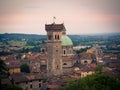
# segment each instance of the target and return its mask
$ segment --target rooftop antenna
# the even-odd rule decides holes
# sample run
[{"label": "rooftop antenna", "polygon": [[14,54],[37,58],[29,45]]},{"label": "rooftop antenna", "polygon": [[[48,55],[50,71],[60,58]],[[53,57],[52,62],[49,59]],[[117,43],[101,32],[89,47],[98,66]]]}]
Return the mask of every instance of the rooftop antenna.
[{"label": "rooftop antenna", "polygon": [[55,24],[55,21],[56,17],[54,15],[53,20],[53,24]]}]

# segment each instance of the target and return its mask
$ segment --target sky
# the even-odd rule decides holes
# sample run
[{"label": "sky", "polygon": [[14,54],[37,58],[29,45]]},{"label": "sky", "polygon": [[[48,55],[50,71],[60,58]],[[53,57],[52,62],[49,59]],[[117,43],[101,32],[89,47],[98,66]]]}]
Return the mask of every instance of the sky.
[{"label": "sky", "polygon": [[55,22],[55,23],[59,24],[64,23],[65,26],[67,31],[67,34],[92,34],[107,33],[120,32],[120,0],[0,0],[0,33],[17,33],[36,34],[46,34],[45,28],[45,24],[49,24],[53,23],[53,17],[56,17]]}]

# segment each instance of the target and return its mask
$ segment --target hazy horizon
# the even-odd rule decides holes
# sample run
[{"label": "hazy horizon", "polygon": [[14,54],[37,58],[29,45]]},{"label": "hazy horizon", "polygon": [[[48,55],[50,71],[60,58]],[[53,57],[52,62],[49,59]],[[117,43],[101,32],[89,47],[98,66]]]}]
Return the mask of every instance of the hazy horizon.
[{"label": "hazy horizon", "polygon": [[[83,34],[66,34],[69,35],[113,35],[116,34],[114,35],[120,34],[120,32],[116,33],[117,32],[114,32],[110,33],[95,33]],[[45,34],[40,34],[28,33],[0,33],[1,34],[20,34],[33,35],[47,35]]]},{"label": "hazy horizon", "polygon": [[56,17],[55,22],[59,24],[60,23],[64,23],[67,31],[67,34],[72,35],[76,34],[77,35],[90,34],[94,34],[113,33],[120,33],[120,0],[0,0],[0,33],[16,33],[31,34],[46,35],[45,26],[45,24],[50,24],[53,22],[53,18],[54,16]]}]

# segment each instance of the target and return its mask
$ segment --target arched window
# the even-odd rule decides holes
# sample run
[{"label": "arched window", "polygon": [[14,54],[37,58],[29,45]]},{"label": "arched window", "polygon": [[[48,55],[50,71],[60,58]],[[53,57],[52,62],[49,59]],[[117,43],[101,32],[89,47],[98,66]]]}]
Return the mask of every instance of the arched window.
[{"label": "arched window", "polygon": [[67,63],[62,64],[65,65],[67,65]]},{"label": "arched window", "polygon": [[57,38],[59,41],[59,34]]},{"label": "arched window", "polygon": [[87,64],[89,62],[85,60],[84,63]]},{"label": "arched window", "polygon": [[63,50],[63,54],[66,54],[66,50]]},{"label": "arched window", "polygon": [[57,38],[55,34],[55,36],[55,41]]},{"label": "arched window", "polygon": [[59,40],[59,35],[55,35],[55,40]]}]

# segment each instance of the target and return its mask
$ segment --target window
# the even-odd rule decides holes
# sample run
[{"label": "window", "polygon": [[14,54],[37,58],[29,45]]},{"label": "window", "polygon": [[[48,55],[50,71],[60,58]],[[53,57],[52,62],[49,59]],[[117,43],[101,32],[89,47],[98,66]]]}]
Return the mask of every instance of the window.
[{"label": "window", "polygon": [[30,84],[30,88],[32,88],[32,84]]},{"label": "window", "polygon": [[42,53],[46,52],[44,51],[46,50],[42,49]]},{"label": "window", "polygon": [[67,63],[62,64],[65,65],[67,65]]},{"label": "window", "polygon": [[55,34],[55,41],[57,39]]},{"label": "window", "polygon": [[56,67],[58,68],[58,64]]},{"label": "window", "polygon": [[39,89],[41,87],[41,83],[39,83]]},{"label": "window", "polygon": [[85,61],[83,62],[86,64],[89,62]]},{"label": "window", "polygon": [[55,40],[59,40],[59,35],[55,35]]},{"label": "window", "polygon": [[39,79],[39,82],[41,82],[41,79]]},{"label": "window", "polygon": [[59,41],[59,34],[57,38]]},{"label": "window", "polygon": [[63,53],[66,54],[66,52],[67,51],[63,50]]},{"label": "window", "polygon": [[28,84],[27,80],[26,83],[27,84]]}]

